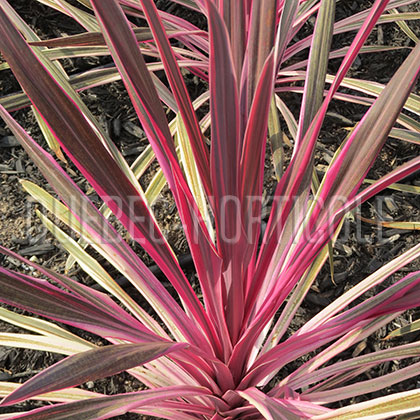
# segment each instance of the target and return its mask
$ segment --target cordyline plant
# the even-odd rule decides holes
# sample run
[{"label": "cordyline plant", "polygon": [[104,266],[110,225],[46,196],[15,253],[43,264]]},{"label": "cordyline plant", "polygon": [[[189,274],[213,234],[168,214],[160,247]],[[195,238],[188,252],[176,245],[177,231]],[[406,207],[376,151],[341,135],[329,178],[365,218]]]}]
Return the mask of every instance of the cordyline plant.
[{"label": "cordyline plant", "polygon": [[[50,322],[0,309],[0,318],[37,334],[0,334],[1,344],[61,353],[67,357],[22,384],[0,383],[3,407],[29,399],[57,402],[29,412],[0,415],[12,419],[103,419],[129,412],[169,419],[383,419],[420,410],[420,390],[408,391],[334,409],[331,404],[379,390],[417,375],[420,362],[376,378],[362,380],[360,375],[384,362],[420,357],[420,341],[336,362],[335,357],[420,302],[420,271],[409,274],[368,298],[358,299],[420,255],[420,245],[414,246],[360,282],[291,334],[288,327],[328,256],[330,243],[337,238],[346,213],[420,167],[420,158],[414,158],[362,190],[361,185],[390,133],[401,140],[419,142],[418,123],[401,109],[419,113],[419,98],[411,93],[420,72],[420,43],[413,50],[386,86],[344,78],[359,53],[389,48],[362,46],[377,22],[396,21],[413,37],[403,20],[419,17],[415,14],[398,14],[394,8],[414,2],[377,0],[369,10],[334,24],[335,0],[298,0],[181,0],[177,1],[207,16],[208,33],[155,7],[153,0],[80,0],[83,10],[61,0],[41,1],[76,19],[88,32],[76,36],[41,42],[5,0],[0,3],[0,51],[25,93],[3,98],[0,114],[55,191],[59,200],[26,180],[22,187],[82,237],[77,243],[40,213],[40,218],[72,256],[67,268],[75,262],[106,290],[105,294],[32,262],[3,247],[1,252],[39,270],[41,278],[0,267],[0,301],[100,336],[110,344],[99,347]],[[76,91],[120,78],[123,82],[151,147],[130,167],[80,99]],[[322,180],[314,174],[314,152],[328,106],[334,97],[371,106],[337,151]],[[151,205],[163,187],[162,179],[168,184],[179,213],[200,286],[193,289],[155,219]],[[32,139],[7,112],[30,103],[56,156],[70,158],[105,203],[99,211],[52,156]],[[75,387],[125,370],[145,385],[142,391],[106,396]],[[111,55],[115,65],[69,79],[56,59],[71,55]],[[111,211],[158,265],[175,290],[171,294],[108,222]],[[262,232],[263,179],[268,136],[278,179],[266,227]],[[85,250],[88,243],[110,263],[140,292],[149,306],[143,309]],[[291,161],[282,173],[279,115],[285,118],[294,141]],[[191,100],[179,69],[183,67],[209,83],[209,91]],[[284,90],[303,92],[300,119],[296,122],[280,95]],[[137,180],[155,156],[162,170],[145,193]],[[330,52],[331,35],[352,30],[358,32],[350,46]],[[310,16],[317,16],[313,35],[296,42],[290,43]],[[327,75],[328,59],[343,57],[336,76]],[[210,113],[199,122],[195,109],[210,100]],[[341,85],[371,95],[363,97],[337,91]],[[311,355],[293,371],[282,369],[304,355]],[[308,61],[292,60],[295,55],[310,46]],[[138,28],[131,17],[145,18],[149,28]],[[164,69],[168,84],[163,84],[152,72]],[[175,120],[167,122],[166,107],[176,113]],[[210,141],[202,135],[208,128]],[[405,128],[393,128],[397,121]]]}]

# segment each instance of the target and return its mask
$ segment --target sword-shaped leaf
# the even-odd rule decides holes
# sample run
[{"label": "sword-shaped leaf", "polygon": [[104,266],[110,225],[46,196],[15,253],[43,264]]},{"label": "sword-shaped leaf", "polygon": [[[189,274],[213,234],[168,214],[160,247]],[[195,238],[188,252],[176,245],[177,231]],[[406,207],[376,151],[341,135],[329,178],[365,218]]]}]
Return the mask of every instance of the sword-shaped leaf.
[{"label": "sword-shaped leaf", "polygon": [[[49,318],[80,328],[105,337],[111,337],[135,341],[148,341],[155,340],[159,337],[153,334],[140,323],[119,308],[107,295],[91,291],[92,297],[68,293],[50,284],[46,280],[41,280],[22,274],[0,268],[0,282],[2,289],[1,301]],[[67,285],[77,291],[78,286],[80,292],[85,293],[89,288],[81,286],[65,277],[51,274],[50,277],[59,283]],[[1,252],[10,255],[17,255],[1,249]]]},{"label": "sword-shaped leaf", "polygon": [[31,334],[4,333],[0,333],[0,345],[4,346],[50,352],[67,355],[71,355],[77,353],[87,351],[97,346],[95,346],[89,343],[87,344],[83,344],[77,341],[65,339],[59,337],[49,336],[42,336]]},{"label": "sword-shaped leaf", "polygon": [[205,388],[186,386],[175,386],[154,390],[150,390],[98,398],[91,398],[86,400],[50,406],[45,407],[9,417],[9,420],[27,419],[28,420],[44,420],[47,418],[50,420],[102,420],[117,416],[120,416],[128,412],[144,406],[159,404],[164,409],[166,400],[194,396],[205,396],[209,393]]},{"label": "sword-shaped leaf", "polygon": [[373,399],[369,401],[363,402],[340,408],[329,413],[319,415],[312,417],[312,420],[370,420],[377,420],[388,419],[401,414],[410,413],[420,410],[420,390],[414,390],[412,391],[402,392],[383,397]]},{"label": "sword-shaped leaf", "polygon": [[311,415],[329,412],[329,409],[317,405],[310,402],[284,399],[276,399],[268,396],[256,388],[248,388],[247,390],[238,392],[239,394],[257,408],[260,413],[268,420],[302,420],[312,418]]},{"label": "sword-shaped leaf", "polygon": [[313,119],[317,113],[322,103],[328,64],[330,48],[333,32],[333,28],[335,13],[335,0],[323,0],[319,10],[311,45],[308,67],[306,74],[304,90],[300,114],[298,130],[295,146],[298,145],[309,127]]},{"label": "sword-shaped leaf", "polygon": [[142,6],[152,32],[161,57],[172,92],[177,103],[180,114],[188,136],[188,140],[193,153],[200,177],[206,192],[210,196],[212,191],[209,173],[209,154],[204,141],[202,133],[190,99],[186,86],[167,36],[165,32],[154,2],[150,0],[141,0]]},{"label": "sword-shaped leaf", "polygon": [[110,224],[103,217],[92,203],[63,170],[11,117],[0,105],[0,113],[28,153],[38,166],[51,186],[55,188],[59,195],[71,210],[73,214],[69,212],[68,208],[40,188],[32,183],[30,190],[40,202],[78,233],[84,236],[106,258],[122,273],[126,276],[139,291],[143,294],[176,337],[181,341],[195,331],[193,340],[200,337],[200,332],[196,329],[196,325],[187,319],[186,314],[162,285]]},{"label": "sword-shaped leaf", "polygon": [[[134,39],[134,35],[127,19],[120,7],[115,1],[103,2],[92,0],[92,4],[98,17],[106,40],[126,87],[138,116],[152,146],[175,200],[182,222],[191,228],[185,231],[201,284],[208,285],[207,290],[211,290],[212,283],[217,282],[220,277],[220,259],[212,243],[204,222],[199,214],[199,210],[192,195],[181,169],[164,111],[142,55]],[[146,249],[158,262],[168,258],[168,270],[164,270],[181,297],[184,304],[210,340],[219,347],[219,340],[215,327],[209,320],[208,316],[182,271],[173,255],[159,249],[163,247],[155,243],[154,249]],[[206,299],[206,306],[210,302]]]},{"label": "sword-shaped leaf", "polygon": [[86,382],[113,375],[138,366],[170,353],[187,347],[187,345],[182,343],[158,342],[149,342],[151,343],[111,345],[87,351],[70,356],[44,370],[27,381],[20,387],[5,398],[0,405],[4,406],[14,404],[18,402],[37,395],[76,386]]},{"label": "sword-shaped leaf", "polygon": [[[54,392],[46,394],[43,394],[33,397],[34,400],[45,401],[60,402],[64,402],[79,401],[85,399],[102,397],[102,394],[88,391],[83,389],[77,388],[72,388],[64,390]],[[21,383],[4,382],[0,382],[0,397],[5,397],[13,392],[21,386]]]},{"label": "sword-shaped leaf", "polygon": [[390,339],[396,337],[402,336],[416,331],[420,330],[420,320],[417,320],[409,324],[394,330],[389,334],[387,336],[385,339]]},{"label": "sword-shaped leaf", "polygon": [[86,346],[92,346],[92,344],[76,335],[50,322],[40,319],[28,316],[22,315],[4,308],[0,308],[0,318],[1,320],[12,324],[19,327],[42,335],[55,337],[79,343]]}]

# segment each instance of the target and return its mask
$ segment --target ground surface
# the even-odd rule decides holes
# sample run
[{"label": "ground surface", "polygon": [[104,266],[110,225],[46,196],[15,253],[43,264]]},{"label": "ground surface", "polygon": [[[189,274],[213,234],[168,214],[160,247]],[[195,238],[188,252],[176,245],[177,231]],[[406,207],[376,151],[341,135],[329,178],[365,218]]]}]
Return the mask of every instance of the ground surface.
[{"label": "ground surface", "polygon": [[[49,190],[42,176],[23,150],[13,139],[3,140],[11,134],[0,121],[0,244],[56,270],[62,270],[66,255],[52,238],[41,226],[34,213],[36,206],[21,189],[18,179],[28,179]],[[331,280],[328,267],[322,271],[317,282],[305,301],[292,328],[296,328],[375,269],[418,242],[420,238],[419,232],[408,230],[382,229],[366,224],[359,224],[360,232],[356,232],[356,223],[349,221],[346,229],[348,241],[339,241],[334,252],[335,285]],[[129,127],[137,123],[125,91],[119,82],[109,86],[92,89],[83,94],[86,103],[108,130],[130,163],[145,146]],[[363,217],[410,221],[420,221],[420,195],[408,194],[386,189],[381,197],[371,201],[360,210]],[[32,351],[0,347],[0,380],[24,381],[40,370],[59,360],[60,356]],[[27,22],[31,23],[41,37],[52,37],[81,32],[80,28],[72,21],[32,0],[14,0],[10,2]],[[333,103],[320,139],[320,149],[317,159],[320,170],[327,163],[333,151],[346,134],[344,128],[349,122],[357,122],[365,109],[358,106]],[[386,83],[407,55],[407,49],[394,52],[361,56],[351,71],[352,76]],[[419,153],[419,148],[390,138],[368,177],[375,179]],[[170,242],[180,256],[188,251],[174,211],[168,213],[164,207],[157,209],[159,222],[168,234]],[[85,385],[90,389],[108,394],[133,391],[141,386],[126,375],[119,375],[114,377]],[[394,23],[374,31],[369,42],[395,45],[413,45]],[[360,346],[351,349],[344,357],[388,347],[389,343],[382,340],[395,326],[390,326],[379,331]],[[72,74],[99,64],[105,64],[109,58],[67,60],[63,63],[67,71]],[[44,145],[33,116],[27,109],[14,114],[19,123]],[[337,20],[364,8],[371,3],[366,1],[348,1],[338,3]],[[18,91],[18,86],[9,72],[3,71],[0,75],[0,95]],[[417,378],[394,386],[393,391],[418,388]],[[420,317],[420,311],[411,311],[397,320],[401,325]],[[88,186],[70,164],[67,168],[82,188],[88,190]],[[391,371],[402,366],[395,363],[387,363],[371,375]],[[420,186],[420,175],[416,174],[404,182],[410,185]],[[342,36],[334,40],[334,47],[347,44],[350,37]],[[293,112],[298,112],[299,97],[286,97],[292,104]],[[37,402],[19,404],[22,411],[41,406]],[[19,332],[17,328],[0,322],[0,331]],[[0,257],[0,263],[9,268],[17,268],[14,262]],[[414,333],[404,339],[397,339],[394,343],[419,339],[420,334]],[[191,77],[189,87],[194,95],[200,88]],[[80,271],[76,270],[72,274],[77,279],[89,282]],[[420,261],[406,267],[407,272],[420,268]],[[411,24],[412,29],[420,36],[419,24]],[[272,176],[268,172],[266,186],[273,185]],[[137,418],[136,414],[118,417],[124,419]],[[338,62],[332,62],[330,70],[335,71]],[[175,13],[187,13],[176,6]],[[164,192],[166,201],[171,199],[169,192]],[[192,279],[194,274],[187,269],[187,273]],[[153,264],[146,255],[146,263]],[[382,391],[373,396],[385,395]],[[191,20],[198,18],[192,13]],[[160,1],[159,7],[167,3]],[[0,409],[1,414],[8,409]],[[420,1],[417,7],[420,12]]]}]

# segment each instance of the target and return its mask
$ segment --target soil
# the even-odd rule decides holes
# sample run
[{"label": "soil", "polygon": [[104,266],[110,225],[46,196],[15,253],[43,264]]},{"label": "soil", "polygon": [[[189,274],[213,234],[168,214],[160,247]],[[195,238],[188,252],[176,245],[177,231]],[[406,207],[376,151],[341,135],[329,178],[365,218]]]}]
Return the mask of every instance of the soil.
[{"label": "soil", "polygon": [[[0,244],[47,267],[62,272],[67,256],[51,235],[47,233],[35,215],[36,204],[30,200],[19,184],[19,179],[27,179],[50,191],[51,189],[35,166],[20,146],[15,143],[4,123],[0,121]],[[341,236],[334,249],[334,281],[332,281],[328,264],[324,267],[296,317],[290,329],[295,330],[323,308],[380,266],[420,241],[420,232],[413,230],[388,229],[365,223],[356,223],[357,218],[347,220]],[[121,82],[116,82],[109,85],[90,89],[81,95],[90,109],[108,131],[129,162],[133,161],[146,145],[139,137],[136,117]],[[388,189],[358,209],[359,214],[368,219],[403,221],[420,221],[420,195],[404,193]],[[78,33],[83,30],[71,19],[33,0],[11,0],[11,4],[43,39]],[[318,169],[322,170],[331,158],[333,152],[347,134],[345,127],[359,120],[365,111],[364,107],[336,102],[332,104],[320,137],[320,147],[317,156]],[[28,350],[0,347],[0,381],[23,382],[38,372],[61,359],[59,355]],[[408,49],[376,54],[361,55],[351,69],[351,76],[386,83],[409,53]],[[157,217],[178,257],[189,252],[168,190],[164,190],[163,197],[156,206]],[[413,319],[420,318],[419,310],[412,310],[399,317],[393,324],[380,330],[363,342],[339,357],[346,358],[360,353],[373,351],[420,338],[419,332],[389,342],[382,339],[398,325],[406,325]],[[389,139],[368,177],[376,179],[402,163],[419,154],[419,147],[397,140]],[[142,385],[124,373],[116,376],[84,385],[88,389],[110,395],[140,389]],[[373,31],[368,42],[399,46],[414,46],[396,24],[386,24]],[[68,74],[75,74],[90,68],[109,63],[110,57],[85,59],[61,60]],[[17,120],[41,145],[46,146],[31,110],[23,109],[12,114]],[[158,6],[187,18],[199,27],[206,27],[202,17],[169,2],[158,0]],[[372,1],[340,1],[337,6],[337,20],[370,6]],[[418,378],[413,378],[387,390],[357,398],[358,402],[392,392],[419,388]],[[9,71],[1,71],[0,76],[0,88],[1,96],[18,91],[19,87]],[[96,196],[72,164],[68,162],[61,164],[78,184],[96,200]],[[368,373],[373,376],[404,367],[408,362],[390,362]],[[275,183],[268,156],[265,184],[269,193]],[[300,97],[291,94],[284,97],[298,116]],[[334,47],[348,45],[353,34],[334,37]],[[194,96],[203,88],[194,77],[188,77],[189,87]],[[11,269],[23,269],[15,261],[0,256],[0,264]],[[16,408],[24,412],[44,404],[30,401],[19,404]],[[90,286],[92,281],[77,268],[70,275]],[[0,332],[24,332],[24,331],[0,321]],[[420,261],[415,261],[400,271],[398,275],[420,269]],[[417,173],[402,182],[420,187],[420,174]],[[150,266],[154,262],[131,240],[134,248]],[[411,29],[420,37],[420,23],[408,22]],[[142,182],[146,185],[157,168],[153,165]],[[67,328],[97,342],[98,337],[67,327]],[[340,61],[332,60],[329,71],[334,73]],[[136,419],[138,415],[128,414],[118,419]],[[194,280],[194,273],[187,268],[187,276]],[[420,11],[420,2],[409,9]],[[0,414],[8,412],[9,408],[0,408]],[[303,32],[312,30],[309,22]],[[420,94],[420,88],[417,84],[416,94]],[[297,366],[290,365],[289,370]]]}]

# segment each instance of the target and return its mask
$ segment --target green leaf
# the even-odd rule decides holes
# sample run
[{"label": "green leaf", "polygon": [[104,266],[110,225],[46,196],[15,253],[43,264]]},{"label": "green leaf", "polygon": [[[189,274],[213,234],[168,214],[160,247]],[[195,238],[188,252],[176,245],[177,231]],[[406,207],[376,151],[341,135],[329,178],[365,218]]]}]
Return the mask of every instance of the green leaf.
[{"label": "green leaf", "polygon": [[417,320],[405,326],[397,329],[391,332],[385,339],[386,340],[396,337],[399,337],[416,331],[420,330],[420,320]]}]

